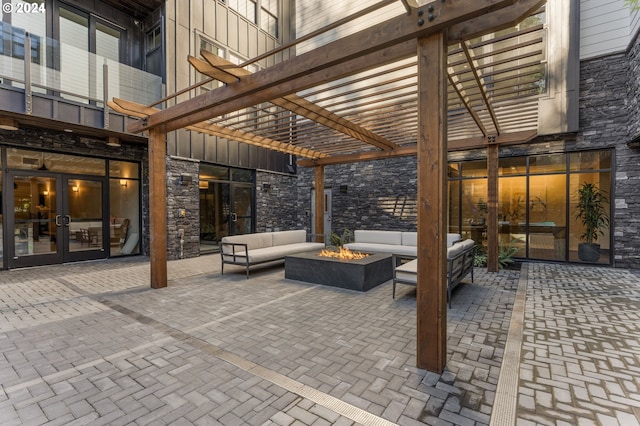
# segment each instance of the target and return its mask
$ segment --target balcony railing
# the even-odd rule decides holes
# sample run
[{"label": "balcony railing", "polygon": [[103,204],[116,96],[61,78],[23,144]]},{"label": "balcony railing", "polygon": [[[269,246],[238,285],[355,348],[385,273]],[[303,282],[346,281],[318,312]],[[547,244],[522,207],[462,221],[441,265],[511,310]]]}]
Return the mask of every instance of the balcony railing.
[{"label": "balcony railing", "polygon": [[[38,94],[58,97],[70,101],[103,108],[106,102],[114,96],[147,105],[163,98],[163,89],[161,77],[151,74],[102,56],[50,39],[27,33],[22,29],[0,22],[0,86],[11,86],[25,90],[25,112],[29,113],[29,97]],[[25,60],[25,52],[30,52],[29,60]]]}]

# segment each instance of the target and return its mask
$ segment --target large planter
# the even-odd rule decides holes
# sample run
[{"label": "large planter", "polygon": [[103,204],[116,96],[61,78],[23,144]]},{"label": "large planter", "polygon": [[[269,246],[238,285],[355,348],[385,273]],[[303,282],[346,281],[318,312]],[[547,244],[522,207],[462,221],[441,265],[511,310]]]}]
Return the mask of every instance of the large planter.
[{"label": "large planter", "polygon": [[592,243],[578,243],[578,256],[581,261],[586,262],[598,262],[600,257],[600,244]]}]

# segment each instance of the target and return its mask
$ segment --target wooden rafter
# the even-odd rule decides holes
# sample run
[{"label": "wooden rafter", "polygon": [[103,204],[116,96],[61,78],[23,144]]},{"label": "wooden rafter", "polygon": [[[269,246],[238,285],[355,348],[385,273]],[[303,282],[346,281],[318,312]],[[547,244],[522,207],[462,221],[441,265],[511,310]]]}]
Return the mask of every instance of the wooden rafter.
[{"label": "wooden rafter", "polygon": [[[269,101],[274,104],[332,129],[346,134],[351,137],[384,150],[394,149],[395,144],[317,105],[295,94],[291,94]],[[202,50],[201,54],[205,61],[190,56],[188,59],[190,63],[198,72],[228,84],[238,81],[252,73],[206,50]]]},{"label": "wooden rafter", "polygon": [[[201,122],[187,127],[187,129],[215,136],[232,139],[237,141],[286,153],[298,156],[310,158],[323,158],[327,156],[326,154],[305,148],[283,143],[259,136],[224,127],[213,125],[206,122]],[[122,99],[115,98],[107,104],[114,110],[123,114],[144,119],[146,119],[153,114],[157,113],[159,109],[154,108]]]},{"label": "wooden rafter", "polygon": [[449,67],[447,71],[447,76],[451,86],[464,106],[467,110],[480,130],[485,137],[488,133],[481,119],[476,112],[473,107],[469,98],[465,92],[465,89],[462,84],[459,83],[459,79],[454,73],[453,69]]}]

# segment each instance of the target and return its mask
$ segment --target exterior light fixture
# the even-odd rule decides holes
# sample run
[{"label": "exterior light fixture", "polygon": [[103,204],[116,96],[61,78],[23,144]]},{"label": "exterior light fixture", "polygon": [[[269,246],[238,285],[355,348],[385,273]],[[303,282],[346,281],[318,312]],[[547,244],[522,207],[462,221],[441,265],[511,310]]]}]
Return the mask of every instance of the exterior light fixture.
[{"label": "exterior light fixture", "polygon": [[72,186],[72,190],[74,193],[78,193],[79,191],[79,187],[77,186]]},{"label": "exterior light fixture", "polygon": [[263,182],[262,187],[263,192],[269,192],[271,188],[271,185],[268,183],[264,183]]},{"label": "exterior light fixture", "polygon": [[120,147],[121,145],[118,137],[108,137],[106,144],[107,146],[116,147]]},{"label": "exterior light fixture", "polygon": [[18,123],[17,120],[10,118],[0,117],[0,129],[4,130],[15,131],[19,129]]},{"label": "exterior light fixture", "polygon": [[49,191],[48,190],[44,190],[43,193],[44,196],[48,196],[49,195]]},{"label": "exterior light fixture", "polygon": [[128,184],[127,180],[121,179],[119,182],[121,187],[125,187],[125,189],[128,185]]}]

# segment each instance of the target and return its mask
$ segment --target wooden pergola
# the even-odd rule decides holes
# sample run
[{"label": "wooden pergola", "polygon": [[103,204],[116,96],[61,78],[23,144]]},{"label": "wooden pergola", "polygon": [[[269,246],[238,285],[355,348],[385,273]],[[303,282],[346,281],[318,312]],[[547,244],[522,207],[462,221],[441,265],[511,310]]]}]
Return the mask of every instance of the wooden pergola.
[{"label": "wooden pergola", "polygon": [[[418,155],[418,253],[419,263],[417,293],[417,367],[441,373],[446,363],[446,317],[447,151],[486,147],[488,162],[488,270],[497,272],[498,230],[498,145],[527,142],[537,135],[539,84],[544,70],[543,25],[534,20],[526,25],[515,25],[544,7],[545,0],[437,0],[420,7],[409,0],[387,0],[342,20],[341,24],[393,3],[405,8],[396,17],[251,74],[245,67],[275,52],[260,56],[242,64],[234,64],[207,51],[188,59],[192,66],[211,81],[220,82],[217,88],[162,109],[115,98],[110,104],[113,109],[141,119],[129,127],[130,133],[148,132],[151,288],[167,286],[166,133],[183,128],[263,147],[298,156],[300,166],[315,168],[315,233],[323,235],[324,168],[334,164]],[[277,50],[282,51],[320,34],[321,30]],[[172,96],[194,91],[194,85]]]}]

